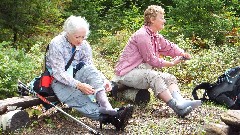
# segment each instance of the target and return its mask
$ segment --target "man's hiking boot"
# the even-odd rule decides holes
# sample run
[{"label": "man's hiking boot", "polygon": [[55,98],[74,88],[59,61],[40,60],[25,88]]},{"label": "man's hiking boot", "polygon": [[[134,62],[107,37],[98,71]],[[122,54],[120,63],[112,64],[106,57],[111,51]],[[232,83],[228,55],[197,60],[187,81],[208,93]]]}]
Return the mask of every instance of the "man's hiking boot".
[{"label": "man's hiking boot", "polygon": [[167,103],[168,106],[173,109],[175,113],[179,116],[183,118],[187,115],[192,111],[192,107],[190,106],[184,108],[180,108],[177,104],[177,101],[174,99],[170,99]]},{"label": "man's hiking boot", "polygon": [[128,105],[128,106],[120,108],[117,112],[118,112],[117,114],[112,116],[107,114],[101,114],[102,119],[100,121],[100,127],[102,130],[102,124],[108,124],[110,123],[115,126],[116,130],[118,131],[122,130],[122,132],[127,125],[128,124],[128,120],[131,118],[133,113],[134,107],[130,105]]}]

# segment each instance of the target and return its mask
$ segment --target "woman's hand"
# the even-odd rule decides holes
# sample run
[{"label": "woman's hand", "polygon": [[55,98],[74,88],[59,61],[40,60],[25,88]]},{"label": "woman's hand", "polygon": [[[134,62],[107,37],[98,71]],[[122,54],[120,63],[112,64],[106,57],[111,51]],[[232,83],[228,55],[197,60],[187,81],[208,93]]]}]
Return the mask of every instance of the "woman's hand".
[{"label": "woman's hand", "polygon": [[104,80],[105,90],[107,92],[111,91],[112,89],[112,88],[111,84],[109,80]]},{"label": "woman's hand", "polygon": [[78,89],[85,94],[90,95],[90,94],[94,94],[95,93],[95,89],[94,91],[93,87],[88,84],[79,82],[78,84],[77,82],[77,87],[76,85],[77,89]]}]

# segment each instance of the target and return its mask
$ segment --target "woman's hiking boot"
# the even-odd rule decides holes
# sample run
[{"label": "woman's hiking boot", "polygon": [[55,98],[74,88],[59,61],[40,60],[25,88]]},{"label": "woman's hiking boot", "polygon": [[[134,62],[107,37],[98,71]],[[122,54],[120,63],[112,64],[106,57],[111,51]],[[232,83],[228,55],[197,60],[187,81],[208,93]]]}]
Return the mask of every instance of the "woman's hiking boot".
[{"label": "woman's hiking boot", "polygon": [[101,114],[100,127],[101,130],[102,128],[102,124],[108,124],[110,123],[115,126],[116,130],[118,131],[122,130],[122,132],[127,125],[128,124],[128,120],[132,117],[133,111],[134,110],[133,106],[129,105],[128,106],[120,108],[117,112],[119,112],[115,115]]}]

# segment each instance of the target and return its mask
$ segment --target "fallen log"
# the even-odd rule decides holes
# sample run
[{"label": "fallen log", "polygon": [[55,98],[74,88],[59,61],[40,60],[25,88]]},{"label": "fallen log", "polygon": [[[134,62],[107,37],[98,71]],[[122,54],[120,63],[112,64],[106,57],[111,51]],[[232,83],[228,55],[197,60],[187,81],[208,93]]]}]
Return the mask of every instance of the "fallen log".
[{"label": "fallen log", "polygon": [[8,130],[6,129],[13,131],[26,125],[30,120],[28,113],[24,110],[14,110],[10,111],[2,115],[0,115],[0,128],[4,129],[2,130]]},{"label": "fallen log", "polygon": [[150,100],[150,93],[148,89],[138,89],[126,86],[125,85],[113,82],[112,81],[113,87],[113,88],[111,92],[111,96],[115,98],[116,99],[125,99],[123,100],[131,101],[136,104],[142,104],[140,103],[147,104]]},{"label": "fallen log", "polygon": [[[8,111],[15,110],[13,109],[19,108],[24,109],[34,106],[38,105],[43,103],[43,101],[37,97],[29,96],[23,96],[21,97],[15,97],[9,98],[2,100],[0,100],[0,115],[1,115],[7,112]],[[56,96],[50,96],[45,98],[51,102],[57,102],[58,100]]]}]

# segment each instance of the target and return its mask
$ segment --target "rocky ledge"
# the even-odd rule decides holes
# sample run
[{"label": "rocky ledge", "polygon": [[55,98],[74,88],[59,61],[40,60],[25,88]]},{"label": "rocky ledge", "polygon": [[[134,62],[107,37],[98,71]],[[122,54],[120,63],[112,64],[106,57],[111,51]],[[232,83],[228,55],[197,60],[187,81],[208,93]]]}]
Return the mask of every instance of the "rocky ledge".
[{"label": "rocky ledge", "polygon": [[240,135],[240,110],[229,110],[225,112],[221,115],[221,121],[218,123],[211,123],[206,126],[206,135]]}]

